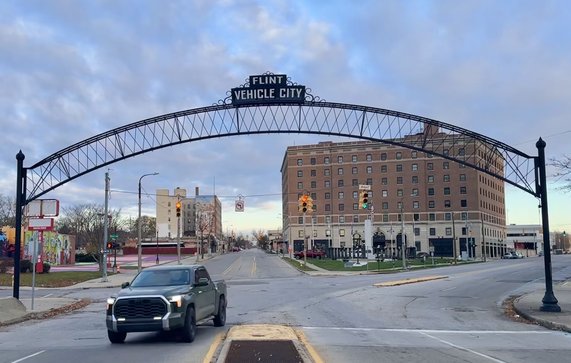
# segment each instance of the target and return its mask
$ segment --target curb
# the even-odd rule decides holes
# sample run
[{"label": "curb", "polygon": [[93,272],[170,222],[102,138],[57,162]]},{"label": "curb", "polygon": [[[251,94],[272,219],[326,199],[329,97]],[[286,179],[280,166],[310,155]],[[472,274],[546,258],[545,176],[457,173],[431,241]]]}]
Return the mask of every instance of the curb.
[{"label": "curb", "polygon": [[531,322],[533,322],[548,329],[553,330],[563,331],[571,334],[571,328],[565,325],[546,320],[534,317],[531,315],[518,308],[516,304],[517,301],[524,297],[524,295],[518,297],[513,300],[512,304],[514,311],[518,313],[522,317]]},{"label": "curb", "polygon": [[389,287],[415,283],[420,282],[431,281],[435,280],[448,278],[448,276],[443,275],[439,275],[437,276],[431,276],[416,278],[412,278],[401,280],[399,280],[373,284],[373,286],[378,287]]}]

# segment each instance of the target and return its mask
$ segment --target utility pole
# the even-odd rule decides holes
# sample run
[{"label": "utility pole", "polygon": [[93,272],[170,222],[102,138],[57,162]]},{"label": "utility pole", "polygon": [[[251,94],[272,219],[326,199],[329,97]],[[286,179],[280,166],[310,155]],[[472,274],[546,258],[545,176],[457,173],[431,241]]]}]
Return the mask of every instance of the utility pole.
[{"label": "utility pole", "polygon": [[110,184],[109,172],[105,172],[105,191],[104,214],[104,223],[103,248],[103,273],[102,282],[108,282],[107,271],[107,253],[106,246],[108,238],[108,229],[109,225],[108,210],[108,198],[109,194]]},{"label": "utility pole", "polygon": [[406,256],[405,252],[406,248],[406,240],[405,233],[404,216],[403,205],[401,201],[401,239],[402,265],[403,269],[407,269],[406,262]]},{"label": "utility pole", "polygon": [[452,216],[452,226],[453,244],[453,253],[454,263],[456,266],[457,262],[457,252],[456,240],[455,225],[454,212],[451,212]]}]

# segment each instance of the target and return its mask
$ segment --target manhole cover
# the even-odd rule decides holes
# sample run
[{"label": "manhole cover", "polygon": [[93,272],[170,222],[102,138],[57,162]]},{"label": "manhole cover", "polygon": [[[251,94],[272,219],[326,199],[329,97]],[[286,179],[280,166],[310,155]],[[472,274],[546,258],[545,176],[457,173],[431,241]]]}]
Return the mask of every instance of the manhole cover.
[{"label": "manhole cover", "polygon": [[292,341],[288,340],[275,340],[263,341],[241,340],[231,342],[225,362],[226,363],[257,363],[264,362],[301,363],[303,361]]}]

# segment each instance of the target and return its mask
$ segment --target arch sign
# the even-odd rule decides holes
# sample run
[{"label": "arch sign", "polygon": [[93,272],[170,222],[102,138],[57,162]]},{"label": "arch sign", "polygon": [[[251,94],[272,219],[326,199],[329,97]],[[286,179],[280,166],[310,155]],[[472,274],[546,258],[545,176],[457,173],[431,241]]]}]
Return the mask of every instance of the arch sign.
[{"label": "arch sign", "polygon": [[[249,76],[243,84],[227,91],[226,96],[212,105],[161,115],[138,121],[107,131],[66,147],[29,166],[24,166],[25,155],[21,150],[17,155],[16,240],[21,239],[22,207],[52,190],[72,180],[113,163],[151,151],[184,143],[229,136],[277,133],[301,133],[347,137],[391,144],[427,153],[459,163],[497,178],[541,199],[546,275],[546,291],[541,309],[547,311],[560,311],[552,287],[545,161],[545,142],[540,138],[537,143],[538,155],[532,156],[493,138],[444,122],[403,112],[362,105],[328,102],[313,94],[310,88],[293,82],[287,74],[267,73]],[[451,148],[465,146],[464,154],[448,153]],[[19,287],[19,273],[14,282],[15,298]],[[19,259],[15,263],[15,272],[19,271]]]}]

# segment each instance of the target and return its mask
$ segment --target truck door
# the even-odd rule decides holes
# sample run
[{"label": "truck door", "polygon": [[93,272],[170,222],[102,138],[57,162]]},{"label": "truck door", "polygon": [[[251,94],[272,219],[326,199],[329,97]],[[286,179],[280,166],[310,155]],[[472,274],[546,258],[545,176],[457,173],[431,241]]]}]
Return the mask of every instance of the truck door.
[{"label": "truck door", "polygon": [[195,274],[197,281],[201,278],[208,278],[208,285],[202,286],[197,286],[196,303],[196,310],[197,320],[203,319],[213,314],[214,314],[216,293],[214,287],[214,285],[208,273],[205,268],[198,268]]}]

